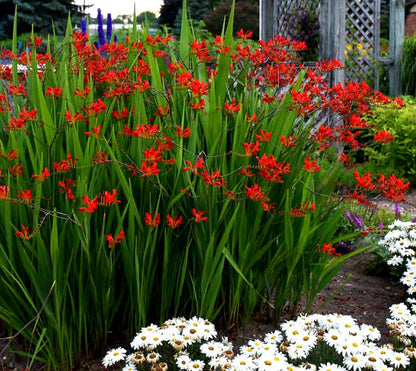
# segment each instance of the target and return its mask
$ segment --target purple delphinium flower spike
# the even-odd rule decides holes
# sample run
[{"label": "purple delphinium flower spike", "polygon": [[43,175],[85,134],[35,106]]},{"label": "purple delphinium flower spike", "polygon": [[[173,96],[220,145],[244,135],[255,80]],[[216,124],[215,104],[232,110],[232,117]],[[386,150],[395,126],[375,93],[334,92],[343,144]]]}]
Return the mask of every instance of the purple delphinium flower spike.
[{"label": "purple delphinium flower spike", "polygon": [[344,215],[352,225],[356,227],[360,230],[362,230],[364,227],[363,221],[362,221],[361,217],[351,212],[346,211],[345,210]]},{"label": "purple delphinium flower spike", "polygon": [[380,219],[378,219],[378,228],[381,230],[385,229],[384,228],[384,226]]},{"label": "purple delphinium flower spike", "polygon": [[88,34],[87,33],[87,23],[86,19],[82,19],[81,22],[81,33],[84,35]]},{"label": "purple delphinium flower spike", "polygon": [[114,34],[114,43],[117,43],[118,41],[118,39],[117,34]]},{"label": "purple delphinium flower spike", "polygon": [[395,203],[395,214],[396,220],[402,220],[401,218],[401,214],[400,210],[399,203]]},{"label": "purple delphinium flower spike", "polygon": [[112,23],[111,13],[108,13],[107,16],[107,28],[106,32],[107,42],[109,42],[110,43],[112,35],[113,21]]},{"label": "purple delphinium flower spike", "polygon": [[98,25],[98,41],[100,46],[106,45],[104,44],[106,43],[105,36],[103,26],[103,18],[101,13],[101,9],[98,9],[97,21]]}]

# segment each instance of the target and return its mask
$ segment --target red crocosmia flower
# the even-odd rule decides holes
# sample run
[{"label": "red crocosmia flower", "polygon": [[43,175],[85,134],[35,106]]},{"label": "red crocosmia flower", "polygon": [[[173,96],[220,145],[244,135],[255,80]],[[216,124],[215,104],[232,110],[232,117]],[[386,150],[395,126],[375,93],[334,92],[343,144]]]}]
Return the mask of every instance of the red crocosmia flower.
[{"label": "red crocosmia flower", "polygon": [[149,149],[145,149],[144,151],[144,155],[145,161],[153,162],[157,162],[162,160],[162,156],[161,155],[162,153],[160,149],[155,150],[153,146]]},{"label": "red crocosmia flower", "polygon": [[9,168],[9,172],[14,176],[17,176],[23,174],[23,164],[16,164]]},{"label": "red crocosmia flower", "polygon": [[0,185],[0,199],[7,199],[9,195],[9,191],[10,191],[9,187],[5,185]]},{"label": "red crocosmia flower", "polygon": [[249,156],[256,155],[260,150],[259,143],[258,141],[255,143],[243,143],[243,146],[245,150],[245,156]]},{"label": "red crocosmia flower", "polygon": [[145,212],[145,215],[144,220],[145,224],[153,228],[156,228],[161,222],[160,218],[160,214],[158,213],[153,217],[154,212],[148,213],[149,212]]},{"label": "red crocosmia flower", "polygon": [[98,207],[98,196],[95,196],[92,200],[87,196],[85,195],[81,197],[82,201],[87,205],[84,207],[79,207],[78,210],[83,212],[86,214],[92,214]]},{"label": "red crocosmia flower", "polygon": [[195,218],[191,218],[197,223],[204,222],[204,221],[208,221],[208,217],[204,216],[203,215],[207,212],[203,210],[196,211],[196,209],[194,208],[192,209],[192,213],[194,217]]},{"label": "red crocosmia flower", "polygon": [[8,89],[8,93],[12,95],[21,96],[27,95],[28,93],[26,89],[24,88],[24,84],[22,83],[18,86],[11,84],[9,85]]},{"label": "red crocosmia flower", "polygon": [[57,173],[61,173],[68,172],[71,168],[75,168],[76,163],[78,160],[78,158],[74,159],[72,159],[72,154],[70,153],[68,153],[67,158],[67,160],[62,160],[58,163],[54,162],[53,167],[53,168],[56,172]]},{"label": "red crocosmia flower", "polygon": [[293,40],[292,42],[291,49],[294,51],[303,51],[308,49],[306,42]]},{"label": "red crocosmia flower", "polygon": [[158,106],[157,111],[153,114],[156,116],[162,116],[160,117],[168,116],[169,114],[169,106],[164,106],[163,108],[160,106]]},{"label": "red crocosmia flower", "polygon": [[41,37],[35,37],[34,39],[34,43],[33,40],[32,36],[29,36],[29,42],[26,43],[26,46],[32,46],[39,47],[41,45],[42,41]]},{"label": "red crocosmia flower", "polygon": [[152,138],[157,134],[161,132],[158,129],[158,124],[153,125],[147,124],[143,124],[139,125],[139,123],[136,127],[136,130],[131,133],[135,137],[146,138],[144,139]]},{"label": "red crocosmia flower", "polygon": [[246,40],[252,37],[253,36],[253,32],[251,31],[246,31],[245,33],[243,29],[239,29],[241,30],[237,31],[237,37],[242,39],[245,40]]},{"label": "red crocosmia flower", "polygon": [[295,141],[297,137],[296,135],[292,136],[290,135],[287,137],[285,137],[281,135],[280,138],[280,143],[286,147],[295,147],[296,145]]},{"label": "red crocosmia flower", "polygon": [[206,82],[198,80],[199,79],[193,79],[190,84],[190,90],[191,94],[195,97],[199,97],[203,95],[207,95],[208,93],[208,85]]},{"label": "red crocosmia flower", "polygon": [[30,189],[25,191],[23,191],[19,189],[18,192],[18,196],[16,196],[26,202],[30,202],[32,199],[32,191]]},{"label": "red crocosmia flower", "polygon": [[394,141],[395,139],[391,134],[389,131],[379,131],[375,133],[374,138],[375,142],[380,143],[386,143]]},{"label": "red crocosmia flower", "polygon": [[308,155],[307,155],[304,161],[304,168],[307,172],[314,173],[319,172],[321,168],[321,166],[317,164],[316,160],[310,160],[310,156]]},{"label": "red crocosmia flower", "polygon": [[388,179],[381,173],[378,180],[377,178],[378,186],[384,195],[394,202],[399,202],[406,201],[403,193],[408,191],[410,182],[409,181],[405,183],[403,179],[398,179],[393,173]]},{"label": "red crocosmia flower", "polygon": [[86,107],[81,108],[83,109],[86,115],[86,116],[90,117],[91,116],[97,115],[105,111],[107,107],[105,103],[99,98],[98,97],[97,101],[91,103]]},{"label": "red crocosmia flower", "polygon": [[211,185],[216,188],[221,188],[226,186],[228,184],[224,183],[224,182],[223,178],[218,169],[211,174],[211,176],[204,168],[203,172],[202,177],[203,175],[203,181],[208,184]]},{"label": "red crocosmia flower", "polygon": [[23,239],[24,240],[28,240],[30,239],[29,232],[29,228],[22,225],[21,226],[22,231],[19,231],[15,232],[15,236],[16,236]]},{"label": "red crocosmia flower", "polygon": [[191,102],[190,105],[191,109],[197,111],[202,111],[205,107],[205,101],[204,99],[200,99],[200,100],[194,103]]},{"label": "red crocosmia flower", "polygon": [[345,163],[343,164],[348,164],[350,160],[345,154],[346,153],[342,152],[341,153],[339,157],[339,161]]},{"label": "red crocosmia flower", "polygon": [[204,167],[204,159],[201,157],[194,165],[189,161],[187,160],[185,161],[188,166],[184,167],[183,170],[184,171],[190,170],[193,174],[198,175],[199,175],[199,170],[197,169],[203,169]]},{"label": "red crocosmia flower", "polygon": [[267,143],[268,142],[271,140],[272,132],[264,132],[263,129],[260,129],[259,134],[255,134],[256,140],[256,141],[261,142]]},{"label": "red crocosmia flower", "polygon": [[235,102],[235,98],[232,98],[232,102],[230,104],[226,103],[228,102],[224,103],[224,109],[228,112],[226,113],[232,114],[237,112],[240,111],[241,104]]},{"label": "red crocosmia flower", "polygon": [[101,194],[100,195],[100,200],[99,205],[102,206],[111,206],[122,202],[120,200],[116,200],[116,198],[118,195],[115,188],[112,192],[111,194],[109,191],[105,191]]},{"label": "red crocosmia flower", "polygon": [[267,104],[271,104],[269,103],[274,102],[276,101],[276,97],[274,96],[269,96],[268,92],[267,94],[266,92],[264,96],[262,99],[263,102]]},{"label": "red crocosmia flower", "polygon": [[142,174],[141,175],[142,177],[151,176],[156,176],[159,174],[160,170],[161,169],[157,168],[157,162],[153,162],[149,163],[143,160],[140,170]]},{"label": "red crocosmia flower", "polygon": [[179,124],[174,130],[178,135],[181,138],[189,138],[191,136],[191,132],[189,128],[190,127],[186,127],[186,128],[182,130],[181,126]]},{"label": "red crocosmia flower", "polygon": [[398,107],[405,107],[405,105],[400,96],[396,97],[395,97],[393,102],[395,106],[396,105]]},{"label": "red crocosmia flower", "polygon": [[22,111],[19,115],[19,119],[23,120],[24,121],[32,121],[36,120],[36,116],[37,112],[35,109],[33,109],[30,111],[28,110],[24,107]]},{"label": "red crocosmia flower", "polygon": [[81,121],[82,120],[82,116],[81,113],[77,112],[72,115],[71,111],[69,110],[67,110],[65,115],[64,117],[67,122],[70,126],[73,126],[77,121]]},{"label": "red crocosmia flower", "polygon": [[97,127],[92,127],[92,132],[88,131],[85,132],[85,135],[88,136],[92,136],[98,139],[99,135],[101,131],[102,125],[98,125]]},{"label": "red crocosmia flower", "polygon": [[361,187],[368,190],[371,190],[375,188],[374,184],[372,183],[371,174],[370,172],[366,172],[361,178],[357,170],[356,171],[355,169],[353,174],[356,181],[357,182],[356,187],[357,188]]},{"label": "red crocosmia flower", "polygon": [[356,114],[352,114],[349,119],[348,123],[350,127],[355,128],[367,128],[370,126],[363,120],[362,120],[360,116]]},{"label": "red crocosmia flower", "polygon": [[166,220],[167,225],[173,229],[175,229],[179,227],[182,224],[183,218],[181,214],[178,218],[178,216],[171,217],[168,213],[167,216],[167,222]]},{"label": "red crocosmia flower", "polygon": [[116,235],[115,240],[112,235],[113,234],[110,234],[106,235],[106,239],[108,242],[108,247],[111,248],[116,246],[116,244],[119,244],[123,238],[125,238],[124,230],[121,230],[117,236]]},{"label": "red crocosmia flower", "polygon": [[68,199],[72,201],[76,198],[75,197],[71,188],[76,186],[76,181],[66,178],[62,181],[61,179],[58,183],[59,191],[64,194],[66,194]]},{"label": "red crocosmia flower", "polygon": [[41,171],[41,175],[37,175],[37,174],[32,175],[32,178],[36,178],[41,183],[48,179],[50,175],[48,168],[46,167]]},{"label": "red crocosmia flower", "polygon": [[108,160],[108,155],[106,151],[101,151],[103,152],[97,151],[92,161],[96,164],[106,163],[110,162]]},{"label": "red crocosmia flower", "polygon": [[275,204],[273,203],[268,204],[267,202],[263,201],[261,201],[262,207],[264,211],[268,211],[272,212],[275,211]]},{"label": "red crocosmia flower", "polygon": [[193,76],[191,72],[182,70],[181,73],[182,74],[177,74],[175,79],[178,84],[181,88],[188,88],[190,87]]},{"label": "red crocosmia flower", "polygon": [[23,119],[12,117],[11,116],[9,123],[9,125],[5,126],[4,127],[5,130],[14,130],[12,131],[26,130],[26,123]]},{"label": "red crocosmia flower", "polygon": [[247,168],[242,168],[238,175],[247,176],[249,178],[255,177],[254,176],[255,174],[251,172],[249,167]]},{"label": "red crocosmia flower", "polygon": [[236,198],[236,197],[233,191],[229,190],[225,190],[224,193],[226,196],[233,200],[237,199]]},{"label": "red crocosmia flower", "polygon": [[256,113],[252,113],[254,114],[250,117],[247,112],[246,114],[246,118],[248,123],[252,123],[256,125],[258,124],[258,119]]},{"label": "red crocosmia flower", "polygon": [[58,98],[62,96],[63,92],[62,88],[58,86],[54,88],[50,87],[48,87],[45,93],[45,94],[54,98]]},{"label": "red crocosmia flower", "polygon": [[[112,112],[112,117],[116,119],[117,120],[122,120],[126,119],[129,115],[129,113],[127,107],[125,107],[122,111],[118,111],[114,110]],[[134,109],[133,110],[134,112]]]},{"label": "red crocosmia flower", "polygon": [[83,90],[82,90],[79,88],[78,88],[74,91],[74,95],[76,95],[82,98],[83,99],[85,99],[90,92],[90,88],[88,86]]},{"label": "red crocosmia flower", "polygon": [[337,255],[335,251],[335,248],[332,247],[332,243],[323,243],[322,246],[319,244],[317,244],[318,249],[325,254],[331,256]]},{"label": "red crocosmia flower", "polygon": [[6,159],[10,161],[11,160],[17,159],[18,158],[17,154],[17,150],[15,149],[11,149],[13,150],[10,150],[6,156]]},{"label": "red crocosmia flower", "polygon": [[157,140],[158,145],[158,149],[162,151],[168,152],[169,151],[173,148],[174,144],[170,137],[166,136],[163,136],[163,138]]},{"label": "red crocosmia flower", "polygon": [[244,186],[247,189],[246,196],[254,201],[269,201],[269,199],[261,189],[261,188],[259,185],[255,184],[251,187]]}]

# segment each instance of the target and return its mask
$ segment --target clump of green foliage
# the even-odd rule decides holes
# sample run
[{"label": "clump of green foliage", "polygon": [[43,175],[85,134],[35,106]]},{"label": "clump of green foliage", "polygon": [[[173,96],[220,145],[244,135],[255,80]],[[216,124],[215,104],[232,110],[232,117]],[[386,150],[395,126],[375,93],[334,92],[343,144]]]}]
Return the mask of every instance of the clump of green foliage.
[{"label": "clump of green foliage", "polygon": [[381,106],[374,109],[372,115],[367,117],[367,124],[371,126],[370,131],[372,135],[378,131],[389,131],[394,138],[394,140],[390,142],[369,147],[365,147],[364,152],[370,164],[373,172],[383,172],[386,168],[390,169],[394,169],[396,176],[403,176],[412,182],[416,182],[416,99],[412,97],[404,97],[403,100],[406,106],[399,110],[395,110]]}]

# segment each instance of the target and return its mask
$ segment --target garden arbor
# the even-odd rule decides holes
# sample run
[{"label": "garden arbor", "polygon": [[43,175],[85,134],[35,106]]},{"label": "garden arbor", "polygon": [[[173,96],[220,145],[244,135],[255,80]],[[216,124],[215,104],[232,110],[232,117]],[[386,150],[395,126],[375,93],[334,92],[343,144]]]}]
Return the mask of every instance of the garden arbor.
[{"label": "garden arbor", "polygon": [[319,20],[320,36],[319,55],[320,59],[329,59],[336,58],[346,65],[346,55],[352,55],[348,60],[348,69],[336,71],[332,77],[332,82],[362,80],[371,81],[374,88],[379,89],[379,66],[385,64],[389,71],[389,94],[394,95],[399,95],[401,90],[400,73],[400,64],[404,35],[404,18],[405,0],[390,0],[390,20],[389,57],[381,58],[380,53],[380,12],[381,0],[260,0],[260,39],[267,40],[271,37],[280,34],[286,37],[290,37],[294,22],[289,22],[289,16],[302,8],[314,13]]}]

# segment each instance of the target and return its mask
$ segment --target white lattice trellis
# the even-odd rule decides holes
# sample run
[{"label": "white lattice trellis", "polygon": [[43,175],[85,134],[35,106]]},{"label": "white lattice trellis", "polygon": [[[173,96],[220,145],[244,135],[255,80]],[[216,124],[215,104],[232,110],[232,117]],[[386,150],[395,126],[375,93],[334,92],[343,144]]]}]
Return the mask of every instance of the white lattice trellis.
[{"label": "white lattice trellis", "polygon": [[347,58],[346,63],[347,66],[346,75],[346,81],[360,81],[365,80],[378,90],[378,70],[379,50],[380,36],[380,0],[346,0],[346,23],[345,38]]}]

